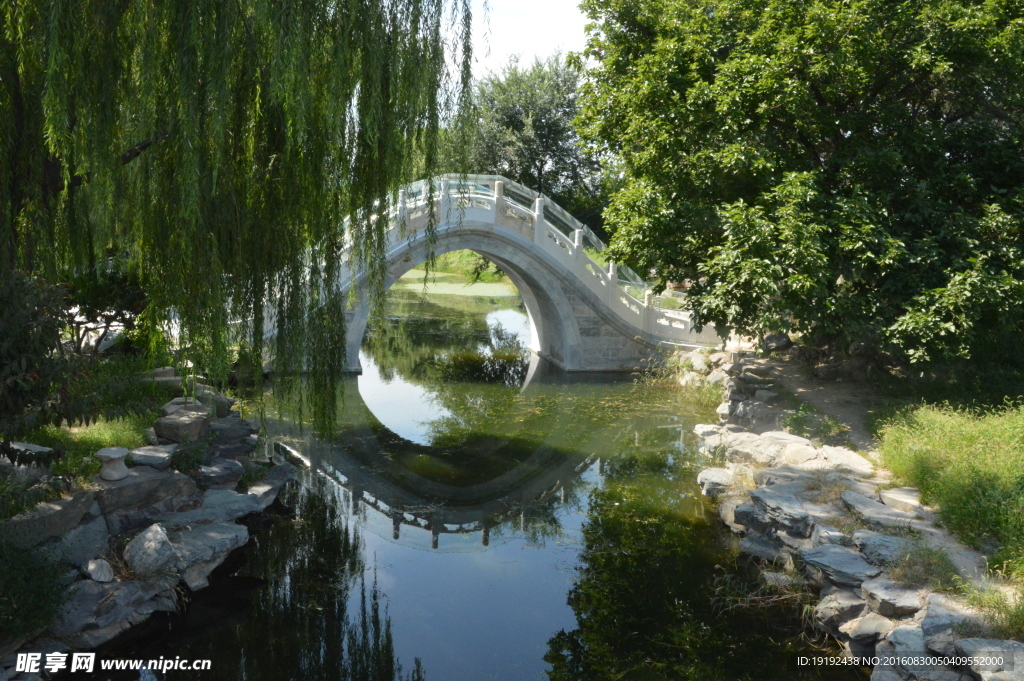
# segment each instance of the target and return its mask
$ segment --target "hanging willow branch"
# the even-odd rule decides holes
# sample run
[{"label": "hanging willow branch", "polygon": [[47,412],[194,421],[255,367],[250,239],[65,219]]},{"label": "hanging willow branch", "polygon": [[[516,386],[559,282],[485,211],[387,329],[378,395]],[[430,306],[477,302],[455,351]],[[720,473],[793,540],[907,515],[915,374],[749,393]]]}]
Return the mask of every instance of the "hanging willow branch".
[{"label": "hanging willow branch", "polygon": [[370,269],[372,291],[383,293],[386,213],[398,187],[413,178],[436,173],[444,155],[437,140],[466,107],[470,57],[469,8],[467,0],[120,0],[8,0],[0,11],[0,264],[57,279],[92,265],[107,251],[129,252],[145,283],[152,308],[177,318],[191,360],[215,377],[226,372],[229,345],[240,343],[257,356],[272,354],[282,390],[296,393],[319,425],[330,428],[341,374],[346,370],[343,345],[346,298],[336,285],[345,245]]}]

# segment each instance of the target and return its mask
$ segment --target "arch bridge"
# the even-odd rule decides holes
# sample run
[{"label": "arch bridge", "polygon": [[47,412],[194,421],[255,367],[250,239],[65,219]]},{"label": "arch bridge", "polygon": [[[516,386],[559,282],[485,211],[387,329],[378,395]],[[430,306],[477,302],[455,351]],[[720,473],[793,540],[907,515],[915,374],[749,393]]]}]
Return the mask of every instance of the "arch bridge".
[{"label": "arch bridge", "polygon": [[[426,262],[432,251],[435,256],[467,248],[491,260],[508,275],[523,299],[531,323],[531,351],[567,371],[603,371],[632,370],[658,361],[662,350],[718,345],[723,342],[710,324],[697,332],[681,294],[654,296],[642,279],[629,269],[608,261],[603,255],[605,246],[592,231],[543,195],[504,177],[489,175],[447,175],[434,179],[439,191],[431,193],[425,180],[402,188],[392,215],[388,238],[386,287],[390,288],[402,275]],[[359,350],[374,300],[366,292],[366,271],[344,271],[339,282],[341,290],[354,289],[356,303],[347,317],[347,358],[350,371],[360,373]],[[431,248],[427,227],[433,217],[436,238]]]}]

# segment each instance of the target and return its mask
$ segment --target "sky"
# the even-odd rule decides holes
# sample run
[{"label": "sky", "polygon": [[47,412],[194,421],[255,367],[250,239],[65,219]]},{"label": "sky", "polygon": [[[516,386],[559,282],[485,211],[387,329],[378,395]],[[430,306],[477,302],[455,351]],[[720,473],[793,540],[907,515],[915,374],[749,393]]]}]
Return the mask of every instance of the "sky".
[{"label": "sky", "polygon": [[498,71],[512,55],[518,54],[524,63],[532,63],[535,57],[544,58],[559,50],[563,53],[582,50],[584,43],[584,27],[587,20],[578,7],[578,0],[487,0],[489,10],[485,16],[483,8],[485,0],[473,0],[474,46],[474,76],[479,78],[489,71]]}]

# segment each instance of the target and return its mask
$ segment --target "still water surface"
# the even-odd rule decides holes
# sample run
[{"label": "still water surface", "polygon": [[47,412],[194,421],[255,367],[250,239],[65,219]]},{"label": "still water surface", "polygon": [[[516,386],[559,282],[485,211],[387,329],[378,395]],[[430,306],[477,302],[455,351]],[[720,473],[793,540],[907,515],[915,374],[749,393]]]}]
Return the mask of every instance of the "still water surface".
[{"label": "still water surface", "polygon": [[[449,274],[426,286],[412,273],[390,291],[386,321],[363,342],[363,374],[348,384],[335,438],[314,442],[285,420],[270,419],[270,430],[313,463],[264,518],[250,525],[253,540],[217,571],[211,587],[196,594],[182,614],[161,615],[100,652],[100,656],[210,658],[214,668],[193,677],[258,681],[426,678],[432,681],[643,679],[855,679],[856,671],[826,672],[797,667],[797,655],[808,653],[794,606],[764,610],[724,609],[721,597],[749,581],[715,515],[694,484],[701,463],[692,452],[691,427],[714,414],[687,402],[670,384],[626,375],[565,375],[525,352],[530,326],[513,287],[497,283],[471,286]],[[170,672],[167,678],[193,678],[186,672]]]}]

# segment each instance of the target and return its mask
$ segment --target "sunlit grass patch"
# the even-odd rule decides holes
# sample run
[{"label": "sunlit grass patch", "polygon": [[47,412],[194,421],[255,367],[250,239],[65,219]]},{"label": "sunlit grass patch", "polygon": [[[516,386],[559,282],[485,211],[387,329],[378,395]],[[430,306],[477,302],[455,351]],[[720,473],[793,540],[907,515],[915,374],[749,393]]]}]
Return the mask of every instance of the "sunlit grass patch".
[{"label": "sunlit grass patch", "polygon": [[65,475],[80,479],[88,478],[100,471],[100,464],[94,457],[95,452],[104,447],[124,447],[131,449],[148,445],[145,434],[147,429],[153,425],[154,415],[144,416],[131,416],[117,420],[99,420],[87,426],[65,427],[47,426],[35,432],[27,439],[33,443],[62,450],[65,454],[54,464],[53,471],[55,475]]},{"label": "sunlit grass patch", "polygon": [[889,576],[896,583],[908,588],[926,587],[936,591],[953,592],[961,582],[961,575],[946,553],[941,549],[929,547],[918,542],[904,555],[891,565]]}]

